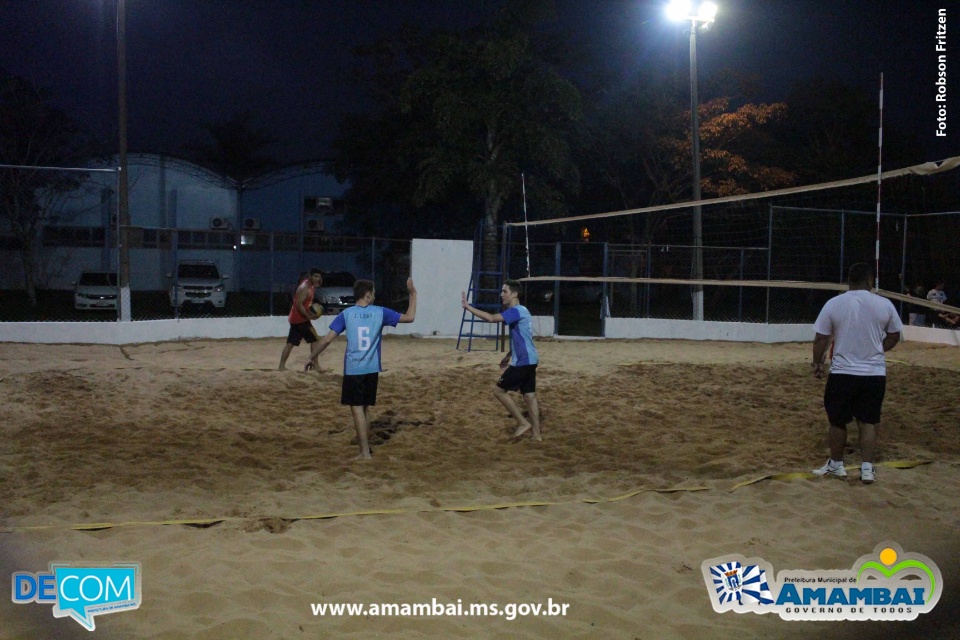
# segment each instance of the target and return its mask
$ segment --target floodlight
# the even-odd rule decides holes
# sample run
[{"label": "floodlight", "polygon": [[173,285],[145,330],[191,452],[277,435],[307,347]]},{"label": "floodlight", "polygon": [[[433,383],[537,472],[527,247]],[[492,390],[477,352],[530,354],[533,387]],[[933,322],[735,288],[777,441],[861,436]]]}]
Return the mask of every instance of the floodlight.
[{"label": "floodlight", "polygon": [[700,21],[708,23],[713,21],[716,16],[718,8],[716,4],[712,2],[705,2],[700,5],[697,18]]},{"label": "floodlight", "polygon": [[672,0],[666,8],[666,16],[672,21],[684,21],[689,19],[691,15],[691,4],[690,0]]}]

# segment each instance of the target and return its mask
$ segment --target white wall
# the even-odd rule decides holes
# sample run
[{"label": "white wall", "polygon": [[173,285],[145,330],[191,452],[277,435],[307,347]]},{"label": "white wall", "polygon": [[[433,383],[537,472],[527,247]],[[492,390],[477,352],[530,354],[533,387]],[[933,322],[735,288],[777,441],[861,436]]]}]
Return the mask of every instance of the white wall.
[{"label": "white wall", "polygon": [[606,326],[606,338],[649,338],[703,340],[761,342],[766,343],[813,341],[814,333],[812,324],[776,324],[721,322],[640,318],[607,318],[605,322]]},{"label": "white wall", "polygon": [[[738,341],[769,343],[813,341],[814,335],[813,324],[772,324],[724,322],[698,322],[685,320],[606,318],[606,338],[649,338],[672,339]],[[905,326],[902,336],[905,341],[953,345],[960,346],[960,330],[951,330],[932,328]]]},{"label": "white wall", "polygon": [[411,274],[418,292],[418,305],[415,322],[386,331],[401,334],[417,333],[422,335],[455,336],[459,334],[462,312],[460,301],[462,291],[468,289],[472,267],[473,243],[468,241],[414,239],[411,248]]},{"label": "white wall", "polygon": [[941,344],[946,344],[954,346],[960,346],[960,330],[953,330],[934,328],[911,326],[904,326],[902,337],[906,341]]}]

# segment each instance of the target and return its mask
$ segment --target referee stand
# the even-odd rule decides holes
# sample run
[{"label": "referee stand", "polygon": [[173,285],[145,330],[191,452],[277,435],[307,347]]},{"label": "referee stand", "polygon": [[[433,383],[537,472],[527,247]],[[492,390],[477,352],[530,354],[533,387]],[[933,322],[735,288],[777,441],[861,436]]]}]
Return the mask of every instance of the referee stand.
[{"label": "referee stand", "polygon": [[[483,242],[485,223],[481,220],[477,227],[474,238],[474,257],[470,281],[467,291],[467,300],[474,308],[491,313],[500,313],[502,306],[499,298],[505,279],[505,272],[507,243],[506,234],[500,226],[498,235],[501,239],[500,254],[500,269],[496,271],[483,271]],[[460,329],[457,345],[457,351],[462,348],[468,352],[473,350],[473,340],[493,340],[493,351],[502,351],[504,344],[501,323],[489,323],[480,319],[463,309]],[[491,324],[495,324],[493,331],[489,330]]]}]

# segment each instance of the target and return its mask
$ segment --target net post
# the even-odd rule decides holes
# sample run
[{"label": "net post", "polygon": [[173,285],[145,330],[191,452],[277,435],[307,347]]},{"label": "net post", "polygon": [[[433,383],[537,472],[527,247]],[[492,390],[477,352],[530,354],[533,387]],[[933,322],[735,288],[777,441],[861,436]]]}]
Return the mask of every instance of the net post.
[{"label": "net post", "polygon": [[[560,283],[556,279],[554,282],[554,307],[553,311],[554,319],[554,336],[559,335],[559,313],[560,291]],[[561,243],[558,241],[555,245],[555,271],[554,275],[559,276],[561,271]]]},{"label": "net post", "polygon": [[[601,335],[606,338],[606,320],[608,313],[608,293],[609,285],[605,280],[602,285],[601,294]],[[609,242],[603,242],[603,278],[609,277]]]},{"label": "net post", "polygon": [[[771,201],[768,205],[768,234],[767,257],[767,281],[772,280],[772,250],[773,228],[773,205]],[[766,294],[765,323],[770,324],[770,288],[766,287]]]},{"label": "net post", "polygon": [[846,215],[846,211],[841,211],[840,249],[839,254],[840,259],[839,270],[839,282],[845,282],[844,269],[844,264],[845,258],[844,251],[845,247]]}]

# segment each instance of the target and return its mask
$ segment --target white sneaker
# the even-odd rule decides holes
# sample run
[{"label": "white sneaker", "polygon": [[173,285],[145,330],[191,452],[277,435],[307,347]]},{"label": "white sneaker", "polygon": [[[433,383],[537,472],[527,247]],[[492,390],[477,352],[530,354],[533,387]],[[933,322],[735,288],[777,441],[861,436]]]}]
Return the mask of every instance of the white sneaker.
[{"label": "white sneaker", "polygon": [[828,459],[827,463],[818,469],[811,470],[813,474],[821,477],[831,475],[841,478],[847,478],[847,473],[845,470],[843,462],[837,462],[831,459]]},{"label": "white sneaker", "polygon": [[873,465],[870,463],[862,463],[861,468],[860,476],[862,483],[867,484],[871,484],[875,482],[875,471]]}]

